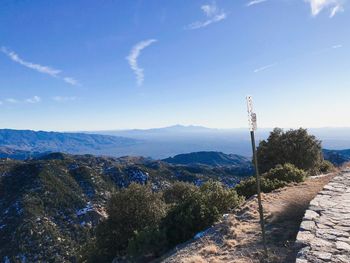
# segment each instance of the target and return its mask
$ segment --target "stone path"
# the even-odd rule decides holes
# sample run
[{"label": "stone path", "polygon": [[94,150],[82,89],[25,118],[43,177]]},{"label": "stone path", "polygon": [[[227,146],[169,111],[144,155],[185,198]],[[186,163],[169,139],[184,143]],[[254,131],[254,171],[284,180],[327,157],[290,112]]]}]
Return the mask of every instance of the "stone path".
[{"label": "stone path", "polygon": [[335,177],[323,189],[311,202],[309,207],[305,214],[297,237],[296,244],[300,249],[295,263],[342,262],[350,263],[350,170],[346,170]]}]

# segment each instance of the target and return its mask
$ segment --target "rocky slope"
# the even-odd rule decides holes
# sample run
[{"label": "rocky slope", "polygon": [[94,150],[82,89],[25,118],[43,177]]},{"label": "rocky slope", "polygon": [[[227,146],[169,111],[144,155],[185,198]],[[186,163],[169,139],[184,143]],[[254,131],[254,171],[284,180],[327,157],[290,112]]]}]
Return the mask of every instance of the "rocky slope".
[{"label": "rocky slope", "polygon": [[76,156],[59,153],[53,153],[39,158],[25,161],[13,160],[0,160],[0,260],[4,261],[8,259],[12,262],[36,262],[49,259],[53,262],[74,262],[78,251],[92,235],[94,228],[100,219],[106,216],[104,206],[112,191],[120,187],[126,187],[132,182],[151,184],[154,190],[164,188],[176,180],[192,182],[198,184],[210,179],[218,180],[232,186],[242,177],[233,170],[219,167],[197,166],[178,166],[143,158],[128,157],[118,158],[96,157],[89,155]]}]

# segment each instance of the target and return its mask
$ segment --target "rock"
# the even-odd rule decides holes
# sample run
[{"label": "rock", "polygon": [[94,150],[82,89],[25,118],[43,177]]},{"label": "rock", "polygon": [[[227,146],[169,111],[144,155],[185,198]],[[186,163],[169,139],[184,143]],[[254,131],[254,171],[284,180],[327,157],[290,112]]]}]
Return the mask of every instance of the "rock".
[{"label": "rock", "polygon": [[323,252],[313,252],[314,255],[319,259],[325,260],[327,261],[331,260],[332,256],[332,254],[331,253]]},{"label": "rock", "polygon": [[350,193],[350,172],[346,172],[334,177],[332,181],[311,201],[308,209],[305,213],[296,241],[296,249],[300,248],[297,257],[296,263],[338,262],[339,263],[345,262],[350,263]]},{"label": "rock", "polygon": [[350,245],[347,243],[341,241],[337,241],[336,244],[336,248],[340,250],[345,250],[350,252]]},{"label": "rock", "polygon": [[305,213],[304,218],[304,220],[308,220],[310,221],[315,219],[319,217],[320,215],[316,212],[311,210],[307,210]]}]

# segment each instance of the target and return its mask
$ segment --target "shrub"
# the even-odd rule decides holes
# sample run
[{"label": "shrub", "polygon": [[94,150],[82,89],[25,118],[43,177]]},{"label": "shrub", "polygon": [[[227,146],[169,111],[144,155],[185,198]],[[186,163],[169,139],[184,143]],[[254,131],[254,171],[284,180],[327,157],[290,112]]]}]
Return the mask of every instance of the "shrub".
[{"label": "shrub", "polygon": [[333,171],[335,168],[333,164],[330,161],[324,160],[323,161],[321,164],[319,169],[321,173],[327,173]]},{"label": "shrub", "polygon": [[273,168],[279,164],[291,163],[297,167],[306,171],[317,171],[323,159],[321,144],[322,143],[313,136],[308,134],[306,129],[288,130],[290,131],[285,132],[281,129],[275,128],[270,134],[267,140],[261,141],[257,149],[257,154],[259,162],[259,168],[261,172],[266,172]]},{"label": "shrub", "polygon": [[106,259],[110,260],[118,254],[121,255],[125,254],[129,240],[134,237],[135,233],[139,232],[148,227],[157,226],[166,213],[166,206],[159,193],[154,193],[150,187],[132,183],[128,188],[127,188],[113,194],[107,206],[108,219],[101,223],[97,229],[97,245],[100,254],[103,254]]},{"label": "shrub", "polygon": [[183,195],[184,197],[177,205],[171,208],[168,214],[162,222],[162,226],[166,234],[170,247],[185,241],[193,237],[196,233],[205,229],[212,225],[212,224],[219,219],[222,214],[237,206],[242,200],[237,194],[235,190],[224,187],[221,183],[210,181],[205,183],[198,189],[193,192],[191,188],[188,193]]},{"label": "shrub", "polygon": [[[245,196],[243,197],[248,198],[256,194],[257,194],[256,178],[255,177],[251,177],[251,178],[241,181],[237,186],[236,184],[235,190],[237,191],[238,195]],[[261,178],[261,191],[267,193],[279,188],[283,187],[287,185],[287,182],[281,181],[277,179],[269,179],[262,177]]]},{"label": "shrub", "polygon": [[146,262],[150,259],[158,257],[163,253],[164,253],[168,246],[167,243],[167,239],[164,231],[159,229],[158,227],[147,227],[145,229],[135,233],[134,237],[130,240],[128,244],[127,253],[130,259],[134,262]]},{"label": "shrub", "polygon": [[185,200],[191,195],[195,192],[198,191],[198,187],[197,187],[193,184],[188,183],[184,182],[176,182],[163,191],[163,197],[164,199],[167,204],[176,204],[180,203]]},{"label": "shrub", "polygon": [[287,163],[282,165],[278,165],[274,168],[270,170],[266,173],[263,175],[266,179],[270,179],[271,180],[275,179],[289,183],[294,182],[298,183],[304,181],[305,177],[308,176],[306,172],[300,169],[299,169],[292,164]]},{"label": "shrub", "polygon": [[207,204],[212,209],[217,209],[220,214],[227,212],[241,203],[242,199],[240,198],[235,190],[224,186],[222,183],[215,181],[209,181],[200,186],[200,191],[204,197]]},{"label": "shrub", "polygon": [[[283,165],[277,165],[277,166],[261,176],[261,191],[267,193],[279,188],[286,186],[288,183],[295,182],[299,183],[303,181],[307,175],[307,173],[291,164],[285,164]],[[252,196],[257,193],[256,184],[256,180],[255,176],[240,182],[235,188],[238,194],[248,198]]]},{"label": "shrub", "polygon": [[173,207],[169,212],[165,218],[162,223],[162,227],[165,231],[169,245],[172,246],[185,241],[193,237],[194,234],[208,227],[218,219],[220,215],[218,210],[214,208],[208,207],[206,201],[201,193],[198,191],[187,197],[184,201]]}]

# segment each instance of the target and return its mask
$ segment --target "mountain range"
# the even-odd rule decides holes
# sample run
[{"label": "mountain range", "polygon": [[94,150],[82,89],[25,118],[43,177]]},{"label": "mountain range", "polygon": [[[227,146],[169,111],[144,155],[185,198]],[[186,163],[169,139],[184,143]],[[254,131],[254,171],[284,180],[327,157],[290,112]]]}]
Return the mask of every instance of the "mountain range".
[{"label": "mountain range", "polygon": [[[155,159],[163,159],[180,154],[196,152],[211,152],[213,151],[231,154],[232,153],[251,158],[251,153],[250,136],[246,129],[213,129],[197,126],[185,126],[177,125],[171,127],[143,130],[105,131],[70,133],[21,130],[0,129],[0,158],[7,158],[26,159],[30,157],[40,156],[42,153],[55,152],[63,152],[73,154],[92,154],[100,156],[112,156],[116,157],[127,156],[143,156]],[[319,129],[310,129],[310,133],[314,134],[322,140],[323,147],[330,150],[325,150],[325,156],[337,164],[349,160],[350,154],[345,149],[350,149],[350,128],[321,128]],[[256,134],[257,141],[267,138],[271,129],[259,129]]]}]

